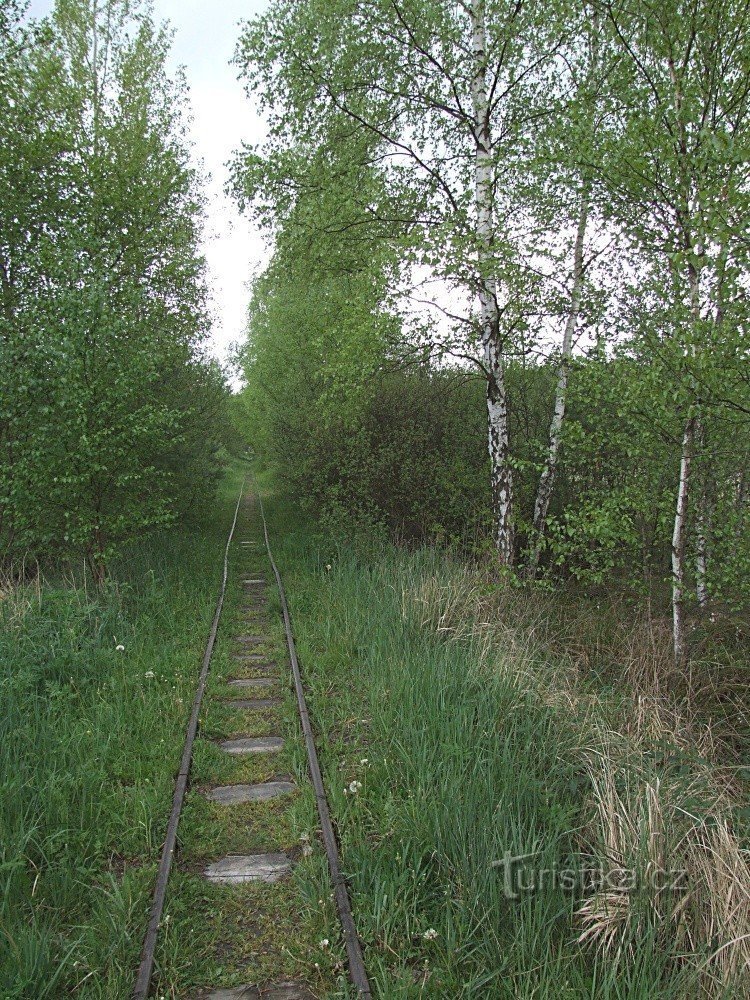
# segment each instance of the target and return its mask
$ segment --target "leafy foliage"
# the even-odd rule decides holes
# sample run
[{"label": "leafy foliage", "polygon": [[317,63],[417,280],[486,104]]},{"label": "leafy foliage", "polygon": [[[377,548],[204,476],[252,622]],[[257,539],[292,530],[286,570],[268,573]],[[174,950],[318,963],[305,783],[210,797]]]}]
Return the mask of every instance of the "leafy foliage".
[{"label": "leafy foliage", "polygon": [[101,9],[94,1],[60,0],[50,20],[25,26],[5,7],[11,26],[3,35],[4,86],[0,162],[0,263],[3,296],[0,323],[0,537],[5,557],[85,554],[98,580],[123,540],[170,521],[187,506],[197,487],[209,487],[215,469],[225,391],[222,375],[204,354],[208,323],[204,266],[199,250],[202,203],[185,132],[185,84],[168,80],[165,69],[169,38],[144,9],[118,2]]},{"label": "leafy foliage", "polygon": [[[328,505],[387,524],[398,534],[472,537],[495,521],[495,544],[502,557],[497,496],[512,510],[513,557],[532,578],[539,562],[549,579],[571,576],[590,587],[618,580],[640,593],[663,598],[671,590],[675,658],[685,659],[690,616],[748,607],[747,566],[750,555],[747,241],[750,31],[744,2],[681,0],[669,3],[508,4],[494,0],[449,5],[438,0],[342,0],[334,4],[278,0],[245,27],[236,58],[249,88],[268,114],[270,133],[264,148],[243,150],[234,167],[239,197],[276,236],[277,257],[257,288],[245,366],[257,445],[282,464],[289,487],[325,510]],[[488,385],[489,460],[473,391],[459,386],[446,407],[447,385],[475,373]],[[412,470],[411,509],[402,504],[404,469]],[[414,288],[433,310],[414,319]],[[286,462],[277,445],[285,421],[284,447],[296,456]],[[325,331],[293,340],[291,328]],[[435,425],[435,449],[419,428]],[[367,340],[377,315],[382,332]],[[298,303],[297,320],[280,315]],[[493,484],[489,502],[481,467]]]}]

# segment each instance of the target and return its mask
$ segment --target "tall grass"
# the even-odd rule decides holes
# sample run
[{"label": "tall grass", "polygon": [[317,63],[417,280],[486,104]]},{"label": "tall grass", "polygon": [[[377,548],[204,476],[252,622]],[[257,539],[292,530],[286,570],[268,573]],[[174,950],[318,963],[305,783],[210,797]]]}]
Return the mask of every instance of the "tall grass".
[{"label": "tall grass", "polygon": [[68,996],[122,998],[128,994],[142,936],[158,852],[170,804],[173,776],[217,589],[220,554],[230,512],[228,499],[206,515],[204,523],[150,538],[132,549],[115,572],[115,581],[99,593],[84,579],[41,579],[29,586],[4,585],[0,602],[0,996],[3,1000]]},{"label": "tall grass", "polygon": [[[289,517],[276,513],[288,536],[282,554],[312,706],[367,959],[379,997],[628,998],[738,997],[747,989],[749,872],[733,823],[729,794],[704,760],[661,730],[655,735],[629,725],[631,702],[624,693],[585,676],[574,658],[551,658],[538,637],[550,627],[532,601],[522,628],[524,593],[490,588],[480,574],[433,552],[409,553],[378,544],[361,553],[308,536],[288,537]],[[497,617],[498,604],[516,602],[513,626]],[[666,887],[650,877],[661,868],[675,876]],[[526,860],[504,866],[495,863],[509,857]]]}]

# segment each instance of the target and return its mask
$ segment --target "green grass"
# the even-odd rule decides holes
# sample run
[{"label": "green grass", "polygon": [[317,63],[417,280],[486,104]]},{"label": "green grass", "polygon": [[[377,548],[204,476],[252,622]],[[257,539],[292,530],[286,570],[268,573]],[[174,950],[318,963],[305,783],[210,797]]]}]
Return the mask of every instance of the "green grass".
[{"label": "green grass", "polygon": [[115,568],[115,580],[102,595],[80,583],[50,579],[37,586],[6,593],[0,607],[0,996],[5,999],[67,996],[123,998],[131,989],[190,706],[218,590],[223,548],[239,481],[236,475],[229,477],[214,508],[203,511],[199,523],[144,540]]},{"label": "green grass", "polygon": [[[269,499],[272,542],[287,584],[305,683],[367,965],[377,998],[497,998],[501,1000],[633,999],[742,996],[742,985],[709,981],[699,971],[722,938],[698,940],[683,962],[660,921],[633,916],[619,937],[622,951],[579,944],[581,895],[549,880],[539,890],[507,894],[498,858],[534,853],[533,870],[580,865],[580,850],[596,844],[596,760],[604,749],[624,808],[639,815],[626,796],[644,785],[687,789],[678,804],[698,808],[689,754],[680,747],[639,745],[624,721],[630,701],[540,654],[520,630],[489,619],[525,594],[493,592],[460,565],[434,551],[408,552],[381,544],[336,542],[298,522],[293,511]],[[239,482],[234,476],[202,524],[134,546],[105,595],[60,581],[6,594],[0,606],[0,998],[125,998],[132,986],[186,723],[217,592],[221,556]],[[234,546],[225,613],[211,674],[158,951],[156,996],[184,1000],[202,986],[266,981],[286,974],[306,980],[321,998],[351,997],[292,694],[277,596],[264,554]],[[226,704],[228,679],[262,672],[237,658],[236,634],[263,633],[283,702],[278,712],[239,712]],[[298,861],[291,878],[270,886],[210,887],[201,876],[202,865],[226,853],[284,849]],[[228,809],[207,802],[200,790],[214,784],[257,781],[291,775],[299,789],[286,799]],[[285,736],[284,751],[271,757],[229,758],[214,743],[244,733]],[[254,609],[237,583],[257,571],[267,577],[267,608]],[[705,880],[692,894],[710,915],[730,884]],[[696,831],[707,838],[722,827],[713,814]],[[239,537],[261,538],[253,518],[242,521]],[[715,865],[735,859],[730,842]],[[302,857],[301,842],[311,836],[313,855]],[[696,879],[704,860],[693,850]]]},{"label": "green grass", "polygon": [[[466,629],[462,639],[434,627],[420,597],[426,586],[450,586],[454,564],[432,551],[411,553],[379,544],[361,547],[340,544],[295,523],[293,512],[271,503],[271,537],[288,588],[303,671],[359,929],[377,998],[506,998],[510,1000],[631,1000],[700,996],[698,966],[716,942],[698,941],[688,963],[682,961],[666,927],[646,918],[621,935],[622,953],[576,943],[582,928],[575,915],[582,896],[549,878],[539,889],[506,895],[502,871],[492,864],[505,855],[534,854],[533,871],[581,866],[579,829],[592,821],[592,786],[586,765],[588,740],[607,716],[583,697],[580,708],[546,696],[516,647],[487,644],[481,630]],[[737,985],[713,985],[711,996],[737,996]],[[533,669],[554,679],[555,665],[540,662]],[[347,791],[354,781],[362,783],[355,795]]]},{"label": "green grass", "polygon": [[[121,1000],[130,994],[140,951],[187,721],[219,587],[223,551],[242,474],[236,470],[227,477],[216,505],[199,522],[134,545],[117,567],[104,594],[82,581],[50,579],[34,587],[4,591],[0,610],[0,999],[37,1000],[67,996]],[[277,596],[263,552],[231,549],[229,587],[206,696],[157,953],[155,995],[183,999],[202,987],[266,981],[286,975],[307,979],[324,994],[333,980],[318,942],[335,934],[325,858],[317,844],[311,857],[301,857],[301,835],[315,835],[315,809],[291,691]],[[263,647],[280,679],[281,712],[237,712],[224,701],[242,694],[226,686],[228,678],[257,675],[259,668],[237,661],[235,635],[256,631],[268,638]],[[291,878],[270,886],[210,887],[200,874],[205,863],[224,854],[285,850],[300,863]],[[259,781],[292,775],[299,790],[284,799],[226,809],[205,800],[201,790],[213,784]],[[285,735],[286,748],[275,756],[232,759],[218,749],[215,741],[244,733]],[[249,611],[239,579],[260,569],[269,577],[267,608]],[[258,522],[242,515],[236,536],[260,538]]]}]

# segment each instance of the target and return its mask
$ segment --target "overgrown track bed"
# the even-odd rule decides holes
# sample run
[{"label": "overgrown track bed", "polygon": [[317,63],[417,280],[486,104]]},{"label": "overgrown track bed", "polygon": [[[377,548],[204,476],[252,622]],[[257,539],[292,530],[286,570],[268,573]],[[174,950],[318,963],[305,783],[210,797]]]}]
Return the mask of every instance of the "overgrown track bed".
[{"label": "overgrown track bed", "polygon": [[177,841],[177,831],[186,791],[192,759],[193,747],[198,728],[199,716],[226,593],[229,551],[235,531],[245,483],[242,484],[224,554],[221,588],[202,664],[199,680],[187,729],[183,753],[175,783],[174,796],[158,873],[141,960],[133,992],[134,1000],[147,997],[150,986],[155,956],[156,940],[165,902],[167,885]]},{"label": "overgrown track bed", "polygon": [[370,997],[371,993],[346,884],[342,875],[338,848],[332,823],[306,701],[293,635],[291,619],[281,576],[273,557],[261,499],[260,506],[265,544],[278,588],[298,707],[304,735],[310,770],[327,858],[337,907],[343,932],[351,979],[360,997]]},{"label": "overgrown track bed", "polygon": [[[272,558],[261,507],[259,519],[253,498],[239,499],[225,554],[223,581],[189,724],[141,962],[132,997],[142,1000],[150,994],[182,1000],[310,1000],[330,993],[330,970],[322,971],[314,958],[329,947],[328,938],[314,939],[333,925],[333,900],[340,914],[351,979],[356,995],[370,996],[315,751],[282,582]],[[278,596],[266,592],[267,553],[278,587]],[[313,834],[316,805],[326,855],[320,851]],[[339,964],[338,996],[353,995]],[[282,670],[285,644],[291,661],[292,686]],[[219,632],[225,592],[228,607]],[[177,826],[184,811],[177,850]]]}]

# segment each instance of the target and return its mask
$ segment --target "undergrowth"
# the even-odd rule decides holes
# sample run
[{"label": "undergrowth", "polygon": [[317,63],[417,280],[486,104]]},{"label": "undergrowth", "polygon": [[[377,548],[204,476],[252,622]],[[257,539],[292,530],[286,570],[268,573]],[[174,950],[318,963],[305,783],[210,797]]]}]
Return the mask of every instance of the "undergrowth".
[{"label": "undergrowth", "polygon": [[0,994],[3,1000],[37,1000],[68,995],[122,999],[132,987],[187,719],[220,580],[220,560],[232,513],[232,496],[239,484],[230,480],[216,508],[205,510],[199,523],[147,539],[131,547],[102,592],[74,575],[39,578],[28,585],[4,584],[0,604]]},{"label": "undergrowth", "polygon": [[[378,997],[470,997],[632,1000],[636,998],[739,997],[748,989],[750,875],[743,822],[742,785],[736,768],[723,765],[709,727],[689,701],[640,682],[636,646],[618,678],[613,661],[627,645],[622,635],[605,657],[606,669],[583,662],[592,644],[556,627],[548,598],[527,590],[494,585],[482,572],[432,550],[410,552],[382,544],[349,547],[303,529],[290,533],[290,512],[277,508],[275,535],[290,595],[303,668],[368,967]],[[598,620],[600,650],[606,645],[606,621]]]}]

